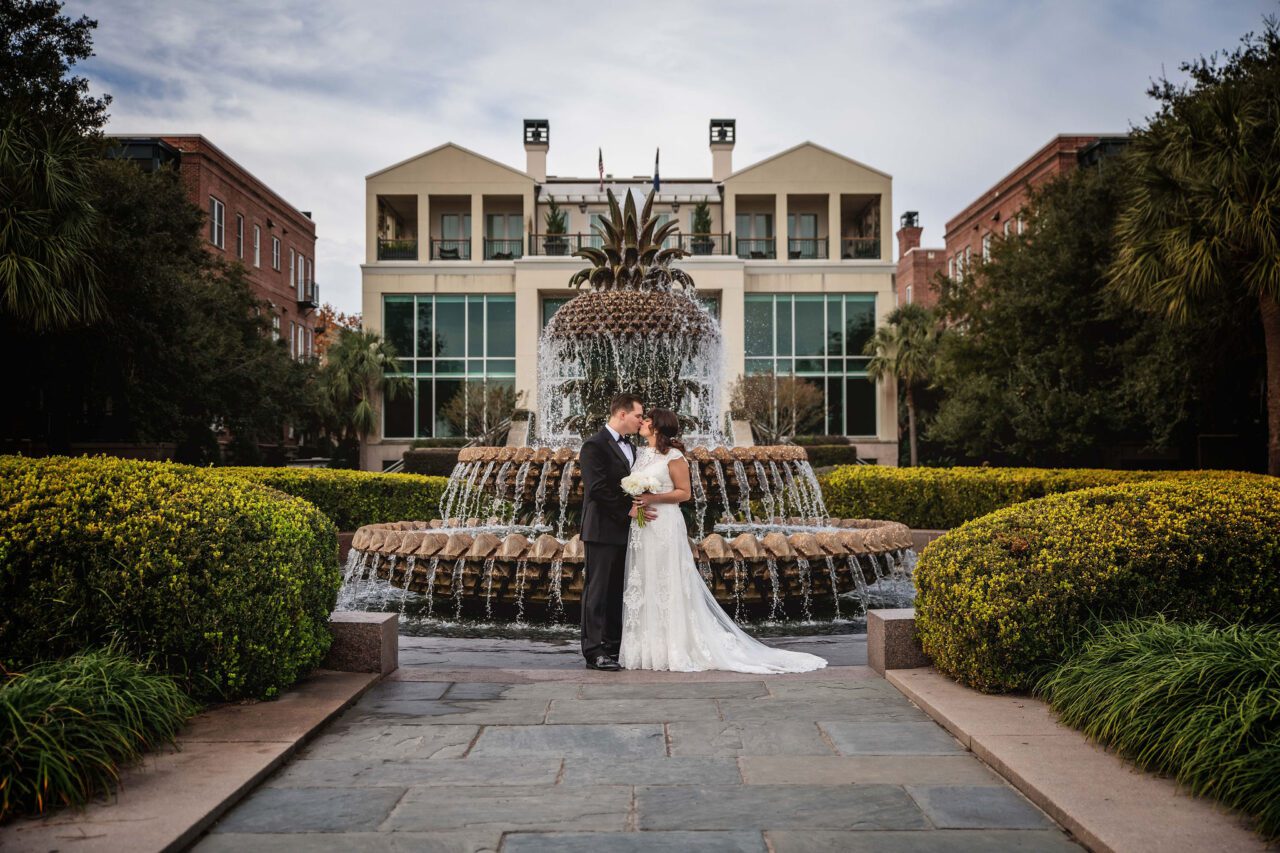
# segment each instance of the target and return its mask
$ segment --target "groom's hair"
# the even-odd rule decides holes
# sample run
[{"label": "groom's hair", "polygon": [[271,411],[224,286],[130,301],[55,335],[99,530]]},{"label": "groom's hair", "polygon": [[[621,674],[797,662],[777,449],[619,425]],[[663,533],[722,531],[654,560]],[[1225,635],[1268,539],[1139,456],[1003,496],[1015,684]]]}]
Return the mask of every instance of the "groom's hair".
[{"label": "groom's hair", "polygon": [[643,402],[641,398],[635,394],[625,393],[621,393],[616,395],[611,399],[609,412],[611,416],[619,412],[629,413],[637,403],[643,406]]}]

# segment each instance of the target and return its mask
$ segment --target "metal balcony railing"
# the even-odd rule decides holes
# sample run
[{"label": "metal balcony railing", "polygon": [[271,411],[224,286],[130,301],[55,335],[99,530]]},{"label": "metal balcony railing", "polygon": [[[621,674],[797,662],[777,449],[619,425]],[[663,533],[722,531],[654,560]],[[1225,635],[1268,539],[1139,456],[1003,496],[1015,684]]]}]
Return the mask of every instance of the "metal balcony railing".
[{"label": "metal balcony railing", "polygon": [[738,237],[737,242],[737,257],[744,259],[759,260],[776,258],[775,247],[775,238],[746,238]]},{"label": "metal balcony railing", "polygon": [[418,260],[418,247],[416,239],[389,239],[379,238],[377,246],[377,260]]},{"label": "metal balcony railing", "polygon": [[490,260],[509,261],[522,257],[524,240],[518,238],[514,239],[502,238],[490,238],[486,237],[484,241],[484,260]]},{"label": "metal balcony railing", "polygon": [[584,245],[584,238],[590,235],[576,234],[530,234],[528,250],[531,256],[570,256]]},{"label": "metal balcony railing", "polygon": [[715,255],[731,255],[731,234],[725,233],[681,233],[679,245],[685,251],[692,255],[698,256]]},{"label": "metal balcony railing", "polygon": [[842,238],[841,245],[841,260],[879,260],[881,256],[880,242],[879,238],[871,237]]},{"label": "metal balcony railing", "polygon": [[459,260],[471,260],[471,239],[446,239],[432,238],[431,243],[431,259],[436,261]]},{"label": "metal balcony railing", "polygon": [[300,309],[313,309],[319,306],[319,286],[315,281],[305,283],[299,291],[297,299],[297,304]]},{"label": "metal balcony railing", "polygon": [[795,260],[826,259],[827,255],[828,242],[827,238],[788,238],[788,259]]}]

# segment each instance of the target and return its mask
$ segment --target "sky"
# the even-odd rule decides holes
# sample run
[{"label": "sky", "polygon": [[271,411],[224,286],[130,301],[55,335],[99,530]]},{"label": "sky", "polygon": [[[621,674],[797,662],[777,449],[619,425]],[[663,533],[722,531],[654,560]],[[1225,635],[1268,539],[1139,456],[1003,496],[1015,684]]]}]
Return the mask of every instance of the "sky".
[{"label": "sky", "polygon": [[893,176],[894,223],[905,210],[919,211],[926,246],[941,246],[945,222],[1058,133],[1127,131],[1155,112],[1146,88],[1161,75],[1180,81],[1179,63],[1236,46],[1244,32],[1261,30],[1263,15],[1280,14],[1277,0],[1125,0],[846,2],[732,0],[634,3],[480,0],[473,2],[351,0],[67,0],[64,13],[96,19],[95,56],[75,67],[95,92],[113,95],[106,133],[198,133],[207,137],[298,209],[311,211],[317,225],[316,274],[323,300],[348,313],[360,310],[365,175],[450,141],[523,170],[522,119],[550,120],[549,174],[593,176],[601,148],[607,173],[649,175],[657,147],[664,178],[710,176],[707,122],[713,117],[737,119],[736,170],[809,139]]}]

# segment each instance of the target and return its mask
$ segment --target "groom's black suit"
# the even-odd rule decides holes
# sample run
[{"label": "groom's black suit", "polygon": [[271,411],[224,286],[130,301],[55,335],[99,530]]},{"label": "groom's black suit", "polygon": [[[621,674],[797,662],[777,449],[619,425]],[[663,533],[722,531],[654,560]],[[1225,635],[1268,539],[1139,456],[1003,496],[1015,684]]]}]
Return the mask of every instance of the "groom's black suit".
[{"label": "groom's black suit", "polygon": [[617,657],[621,640],[623,581],[627,543],[630,527],[629,513],[634,500],[621,488],[620,481],[630,473],[631,464],[622,448],[607,429],[603,429],[584,442],[579,455],[579,467],[584,489],[581,535],[585,548],[585,577],[582,598],[582,652],[589,662],[602,653]]}]

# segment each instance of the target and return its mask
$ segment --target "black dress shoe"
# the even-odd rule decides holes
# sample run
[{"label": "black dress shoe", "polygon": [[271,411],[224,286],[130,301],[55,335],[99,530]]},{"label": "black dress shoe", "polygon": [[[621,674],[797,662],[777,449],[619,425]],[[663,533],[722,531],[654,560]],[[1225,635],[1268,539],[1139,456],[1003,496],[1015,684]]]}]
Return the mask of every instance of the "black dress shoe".
[{"label": "black dress shoe", "polygon": [[621,668],[617,661],[605,654],[600,654],[586,661],[586,667],[592,669],[606,671],[619,671]]}]

